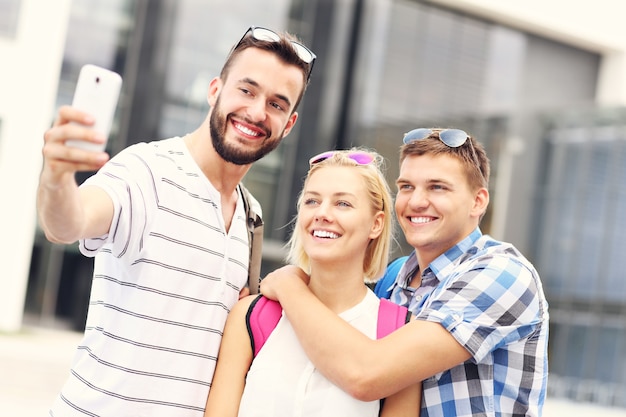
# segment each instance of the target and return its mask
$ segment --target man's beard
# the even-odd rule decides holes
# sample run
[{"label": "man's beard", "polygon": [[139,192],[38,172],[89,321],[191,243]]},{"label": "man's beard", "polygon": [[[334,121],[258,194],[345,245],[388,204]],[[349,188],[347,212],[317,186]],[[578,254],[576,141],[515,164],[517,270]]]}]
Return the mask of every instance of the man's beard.
[{"label": "man's beard", "polygon": [[262,147],[254,151],[247,152],[225,142],[225,137],[226,127],[228,116],[220,114],[219,97],[211,113],[210,120],[210,131],[212,143],[215,150],[225,161],[238,165],[247,165],[257,161],[275,149],[280,143],[282,139],[271,139],[271,131],[263,141]]}]

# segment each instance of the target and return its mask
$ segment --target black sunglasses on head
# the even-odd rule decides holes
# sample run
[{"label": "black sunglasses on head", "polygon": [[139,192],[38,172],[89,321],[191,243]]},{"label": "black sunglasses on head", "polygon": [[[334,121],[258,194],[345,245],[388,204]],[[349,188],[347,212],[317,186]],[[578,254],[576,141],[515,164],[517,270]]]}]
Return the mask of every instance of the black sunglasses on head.
[{"label": "black sunglasses on head", "polygon": [[[255,40],[269,42],[279,42],[281,38],[277,33],[267,28],[251,26],[245,33],[233,49],[234,50],[239,46],[249,33]],[[296,53],[301,60],[309,66],[307,77],[307,81],[309,80],[311,75],[316,56],[308,47],[301,43],[291,39],[291,43]]]}]

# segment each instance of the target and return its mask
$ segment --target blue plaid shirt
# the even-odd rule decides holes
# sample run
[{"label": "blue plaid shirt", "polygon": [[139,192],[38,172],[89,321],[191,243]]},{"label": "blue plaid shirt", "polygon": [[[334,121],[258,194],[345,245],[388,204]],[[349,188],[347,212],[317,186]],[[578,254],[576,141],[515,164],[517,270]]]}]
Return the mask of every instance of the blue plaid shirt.
[{"label": "blue plaid shirt", "polygon": [[434,260],[422,274],[422,285],[416,289],[408,288],[410,271],[416,271],[417,263],[415,252],[410,255],[394,282],[390,298],[395,303],[405,305],[420,319],[439,323],[447,329],[455,339],[471,353],[472,358],[466,362],[423,381],[422,417],[483,416],[540,416],[545,398],[548,371],[547,356],[548,330],[548,307],[538,274],[530,262],[513,245],[495,240],[477,228],[466,238]]}]

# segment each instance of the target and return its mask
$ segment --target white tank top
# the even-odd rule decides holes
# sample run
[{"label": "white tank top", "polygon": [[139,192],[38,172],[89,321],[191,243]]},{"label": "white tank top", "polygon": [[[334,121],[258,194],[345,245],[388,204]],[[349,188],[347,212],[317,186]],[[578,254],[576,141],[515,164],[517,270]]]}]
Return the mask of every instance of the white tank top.
[{"label": "white tank top", "polygon": [[[306,356],[287,318],[284,314],[254,360],[248,373],[239,411],[238,417],[325,417],[329,416],[356,417],[378,417],[379,401],[363,402],[351,397],[320,374]],[[377,319],[379,300],[373,292],[369,291],[363,301],[339,316],[372,339],[376,337]]]}]

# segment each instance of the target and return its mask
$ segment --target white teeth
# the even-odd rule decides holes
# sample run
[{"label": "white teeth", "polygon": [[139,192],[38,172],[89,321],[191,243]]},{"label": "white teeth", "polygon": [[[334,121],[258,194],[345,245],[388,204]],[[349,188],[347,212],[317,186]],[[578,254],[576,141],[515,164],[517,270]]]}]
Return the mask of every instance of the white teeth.
[{"label": "white teeth", "polygon": [[235,126],[244,133],[251,136],[259,136],[258,132],[252,130],[247,128],[246,127],[239,124],[236,124]]},{"label": "white teeth", "polygon": [[319,230],[315,230],[314,232],[313,230],[313,236],[322,238],[326,238],[335,239],[339,237],[339,235],[335,233],[328,231]]},{"label": "white teeth", "polygon": [[421,224],[430,222],[432,219],[428,217],[411,217],[410,220],[412,223],[416,223]]}]

